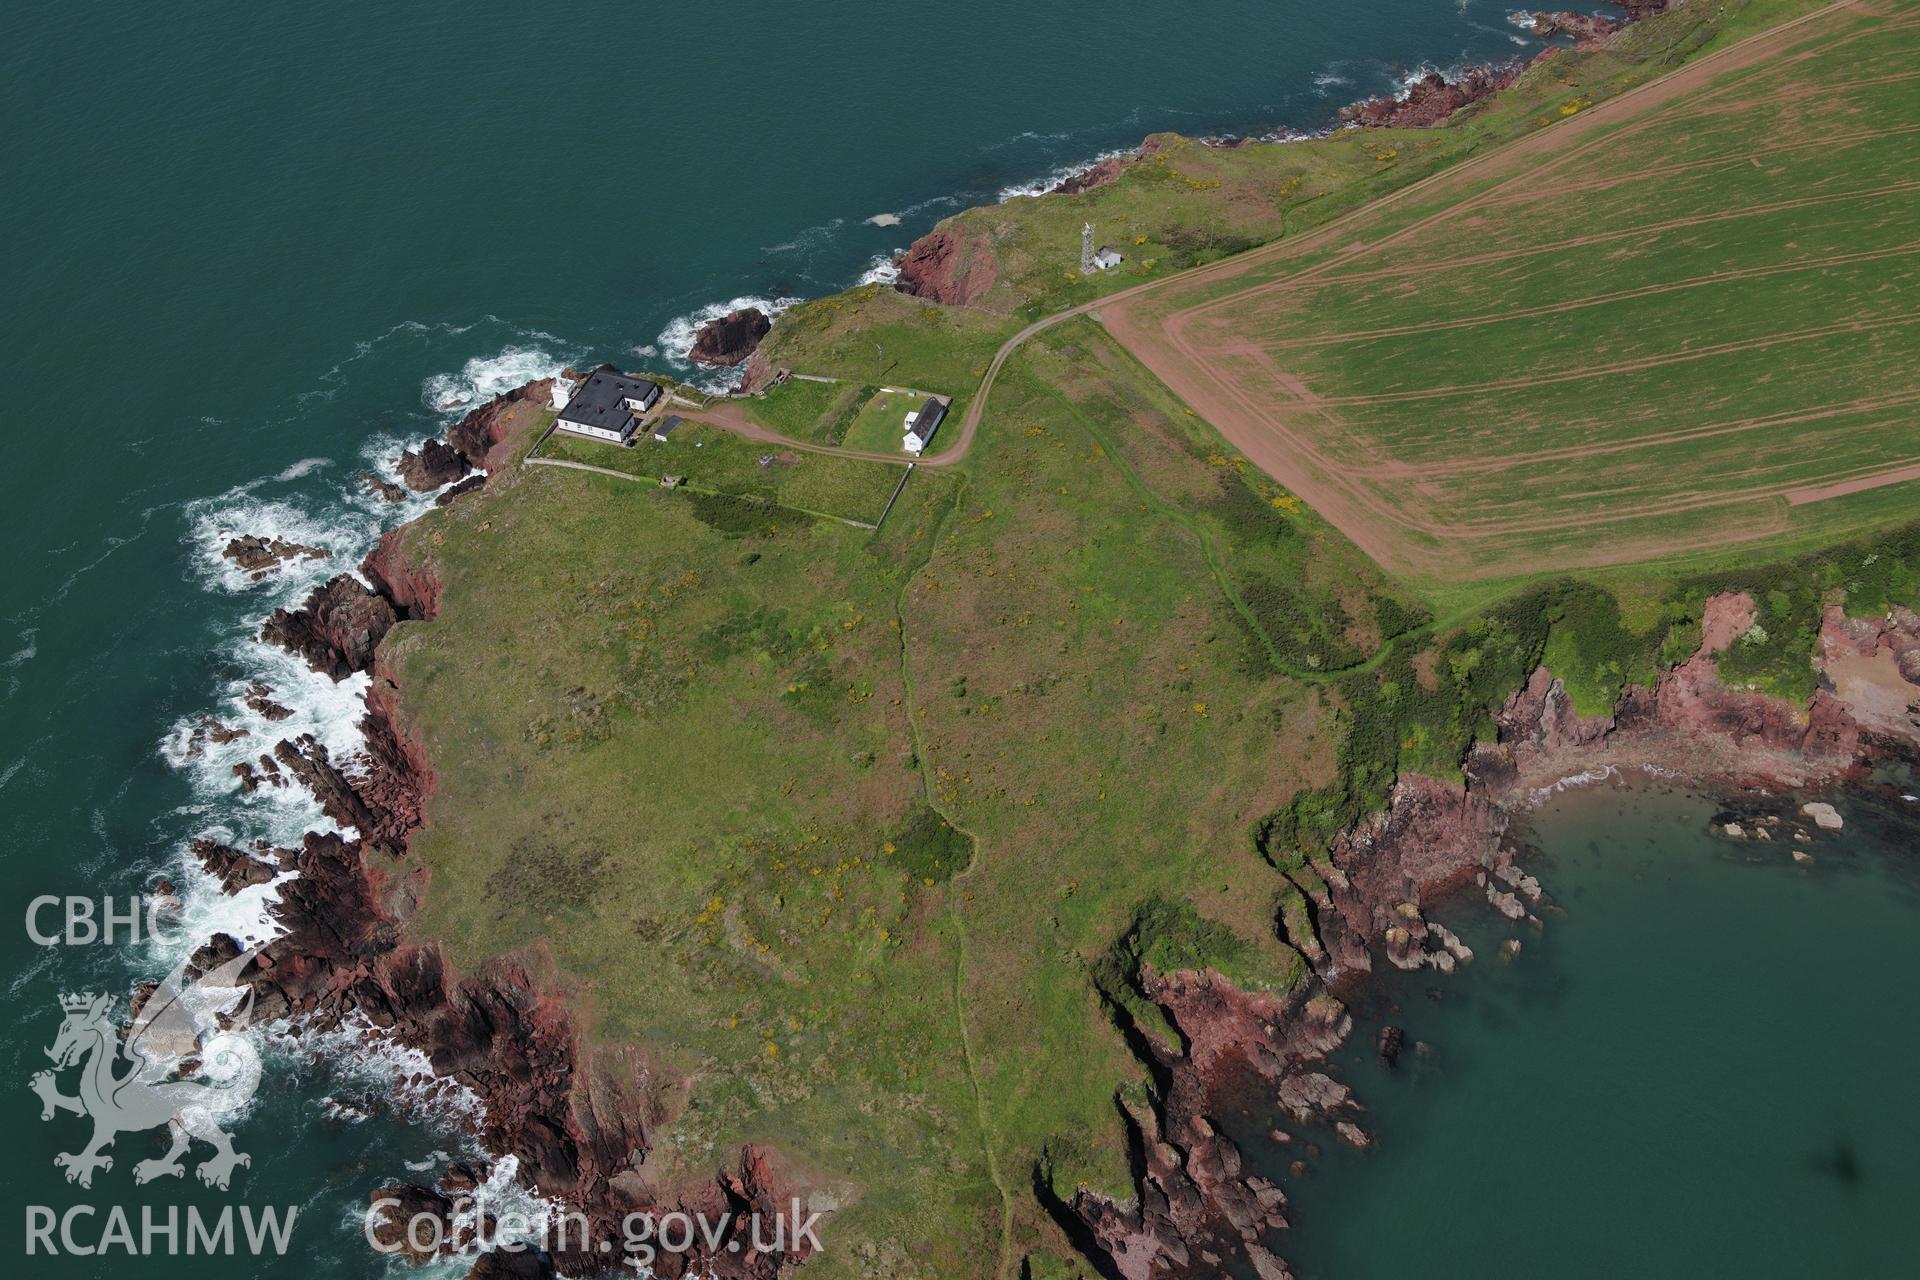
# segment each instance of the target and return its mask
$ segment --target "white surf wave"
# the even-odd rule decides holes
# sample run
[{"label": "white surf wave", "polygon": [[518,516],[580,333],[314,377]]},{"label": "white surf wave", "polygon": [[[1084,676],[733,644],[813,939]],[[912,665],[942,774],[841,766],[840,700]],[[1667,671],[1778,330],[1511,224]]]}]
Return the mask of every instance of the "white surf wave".
[{"label": "white surf wave", "polygon": [[836,217],[825,223],[803,229],[787,241],[763,247],[762,252],[773,254],[810,251],[830,242],[845,223],[845,219]]},{"label": "white surf wave", "polygon": [[454,1133],[477,1129],[484,1118],[484,1107],[477,1093],[454,1080],[437,1074],[428,1055],[402,1042],[390,1029],[377,1027],[356,1010],[337,1026],[321,1030],[279,1020],[268,1027],[270,1041],[281,1054],[323,1058],[334,1072],[337,1088],[328,1100],[354,1106],[357,1095],[398,1106],[410,1118],[441,1123]]},{"label": "white surf wave", "polygon": [[871,260],[866,271],[857,279],[856,286],[876,284],[890,285],[897,281],[899,274],[897,253],[877,255]]},{"label": "white surf wave", "polygon": [[[352,563],[343,558],[365,535],[359,528],[346,528],[336,512],[318,513],[299,503],[260,497],[254,485],[233,489],[218,497],[188,504],[189,539],[195,563],[204,586],[228,594],[252,591],[272,584],[284,594],[301,593]],[[327,559],[296,559],[271,569],[258,580],[222,554],[231,540],[245,536],[282,540],[329,552]]]},{"label": "white surf wave", "polygon": [[[297,874],[286,870],[269,882],[244,888],[229,896],[183,845],[167,874],[182,904],[178,912],[165,917],[164,929],[146,941],[147,960],[156,972],[172,972],[206,941],[221,933],[231,937],[244,948],[265,944],[286,931],[272,913],[282,885],[297,878]],[[227,833],[218,827],[205,834],[217,840]]]},{"label": "white surf wave", "polygon": [[18,635],[19,647],[5,661],[3,665],[8,669],[18,668],[38,656],[37,642],[38,627],[23,629]]},{"label": "white surf wave", "polygon": [[1529,801],[1536,804],[1560,793],[1573,789],[1595,785],[1620,777],[1619,769],[1611,764],[1565,776],[1545,786],[1533,789],[1529,795]]},{"label": "white surf wave", "polygon": [[1005,203],[1012,199],[1045,195],[1067,179],[1090,169],[1110,159],[1134,154],[1133,149],[1120,149],[1101,153],[1090,160],[1059,167],[1044,177],[1027,183],[1012,185],[1001,189],[996,196],[996,203]]},{"label": "white surf wave", "polygon": [[864,220],[865,224],[883,228],[898,226],[902,223],[901,214],[886,212],[872,215]]},{"label": "white surf wave", "polygon": [[430,376],[423,384],[422,401],[429,410],[442,415],[461,414],[478,404],[530,381],[557,375],[565,363],[541,347],[512,345],[492,357],[475,357],[467,360],[459,372]]},{"label": "white surf wave", "polygon": [[689,358],[699,329],[706,324],[733,312],[751,307],[757,308],[770,318],[774,318],[805,299],[790,296],[770,297],[744,295],[721,302],[714,302],[670,321],[657,337],[653,345],[679,379],[710,394],[724,394],[740,381],[740,371],[733,369],[710,369],[693,363]]}]

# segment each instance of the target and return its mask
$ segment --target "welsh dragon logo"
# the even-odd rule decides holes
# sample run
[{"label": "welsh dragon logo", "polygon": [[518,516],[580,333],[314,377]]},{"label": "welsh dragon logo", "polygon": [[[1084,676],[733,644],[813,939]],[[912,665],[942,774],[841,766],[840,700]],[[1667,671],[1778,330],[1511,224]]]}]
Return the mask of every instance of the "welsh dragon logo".
[{"label": "welsh dragon logo", "polygon": [[[235,1168],[252,1163],[222,1126],[245,1107],[261,1081],[259,1052],[242,1032],[252,1013],[253,993],[241,987],[238,976],[258,953],[253,949],[190,981],[184,964],[156,988],[124,1030],[110,1017],[116,1002],[112,994],[71,994],[60,997],[65,1018],[48,1053],[55,1065],[32,1076],[31,1086],[43,1101],[42,1120],[64,1111],[93,1120],[93,1137],[79,1152],[58,1154],[54,1161],[69,1181],[90,1188],[95,1171],[113,1168],[109,1150],[118,1135],[168,1127],[172,1144],[165,1154],[133,1165],[135,1183],[184,1175],[184,1160],[196,1139],[215,1149],[194,1171],[206,1185],[227,1190]],[[70,1095],[59,1092],[58,1073],[79,1066],[78,1093]]]}]

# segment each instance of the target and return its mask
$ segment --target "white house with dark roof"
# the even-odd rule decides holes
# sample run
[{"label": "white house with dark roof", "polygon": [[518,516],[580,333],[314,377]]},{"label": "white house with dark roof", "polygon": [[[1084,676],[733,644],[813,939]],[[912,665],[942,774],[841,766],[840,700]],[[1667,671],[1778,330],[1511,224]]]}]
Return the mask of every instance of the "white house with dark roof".
[{"label": "white house with dark roof", "polygon": [[943,420],[947,410],[947,403],[936,397],[928,397],[920,408],[905,415],[903,449],[909,453],[919,454],[929,445]]},{"label": "white house with dark roof", "polygon": [[610,368],[603,368],[592,373],[573,394],[556,418],[556,429],[621,444],[630,442],[637,427],[636,417],[656,405],[662,394],[660,386],[650,380],[628,376]]}]

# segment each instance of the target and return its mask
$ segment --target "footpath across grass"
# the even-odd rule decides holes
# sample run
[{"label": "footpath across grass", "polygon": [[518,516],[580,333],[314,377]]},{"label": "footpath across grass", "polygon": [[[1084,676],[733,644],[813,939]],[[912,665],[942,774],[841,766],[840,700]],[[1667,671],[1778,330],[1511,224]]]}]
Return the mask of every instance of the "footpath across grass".
[{"label": "footpath across grass", "polygon": [[901,474],[898,468],[883,463],[780,448],[701,424],[684,423],[663,442],[641,437],[630,448],[556,433],[542,445],[538,456],[604,468],[641,478],[681,477],[686,488],[701,493],[725,495],[781,505],[807,514],[876,523]]}]

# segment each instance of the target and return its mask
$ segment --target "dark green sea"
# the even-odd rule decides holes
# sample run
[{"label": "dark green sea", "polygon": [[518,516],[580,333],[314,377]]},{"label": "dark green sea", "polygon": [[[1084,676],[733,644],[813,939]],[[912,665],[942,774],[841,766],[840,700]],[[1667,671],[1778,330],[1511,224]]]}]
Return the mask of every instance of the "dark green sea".
[{"label": "dark green sea", "polygon": [[[1325,1161],[1292,1187],[1296,1230],[1288,1243],[1302,1280],[1391,1276],[1776,1277],[1912,1275],[1911,1211],[1920,1183],[1920,1002],[1904,952],[1920,916],[1920,849],[1908,777],[1893,793],[1836,798],[1847,827],[1806,842],[1730,840],[1709,830],[1717,805],[1642,778],[1631,790],[1612,782],[1558,794],[1527,823],[1528,862],[1555,904],[1540,930],[1509,924],[1469,896],[1437,912],[1477,953],[1457,976],[1389,975],[1358,1010],[1362,1026],[1335,1061],[1366,1107],[1377,1146],[1362,1153],[1325,1141]],[[1393,1070],[1377,1062],[1375,1030],[1384,1021],[1404,1028],[1406,1049]],[[1509,962],[1498,955],[1505,938],[1522,944]]]},{"label": "dark green sea", "polygon": [[[1390,88],[1415,70],[1524,52],[1502,0],[1259,0],[780,4],[227,2],[33,4],[12,2],[0,31],[0,369],[8,406],[0,637],[0,846],[10,924],[0,928],[5,1165],[0,1252],[25,1276],[374,1276],[387,1270],[359,1241],[357,1211],[374,1185],[423,1177],[465,1151],[457,1100],[394,1087],[394,1062],[344,1042],[266,1044],[264,1083],[234,1135],[253,1160],[226,1194],[175,1180],[134,1187],[130,1166],[158,1152],[127,1136],[90,1191],[67,1184],[52,1162],[86,1132],[70,1114],[45,1122],[28,1086],[61,1022],[60,992],[115,991],[168,970],[192,944],[39,947],[23,928],[36,895],[128,898],[163,874],[184,888],[192,933],[258,931],[264,888],[227,902],[185,860],[191,837],[290,842],[320,819],[305,800],[236,791],[231,765],[298,731],[350,751],[361,684],[333,685],[251,639],[263,614],[295,599],[420,506],[379,503],[355,479],[482,398],[573,361],[675,368],[694,319],[711,306],[817,295],[849,286],[949,211],[1023,190],[1157,129],[1229,133],[1322,127],[1341,103]],[[1616,797],[1541,845],[1569,917],[1511,967],[1486,962],[1454,981],[1417,1030],[1437,1046],[1429,1071],[1360,1082],[1384,1138],[1368,1156],[1335,1155],[1299,1201],[1297,1253],[1313,1274],[1671,1274],[1710,1256],[1680,1245],[1750,1235],[1746,1274],[1801,1274],[1834,1257],[1874,1270],[1915,1187],[1915,1007],[1899,969],[1920,914],[1901,862],[1911,831],[1866,825],[1809,875],[1711,858],[1688,821],[1624,812]],[[298,1206],[291,1251],[283,1258],[25,1257],[30,1207],[188,1205]],[[280,535],[332,548],[336,561],[254,585],[217,557],[233,533]],[[295,717],[271,726],[239,701],[252,681],[268,681]],[[239,744],[192,744],[203,713],[252,730]]]}]

